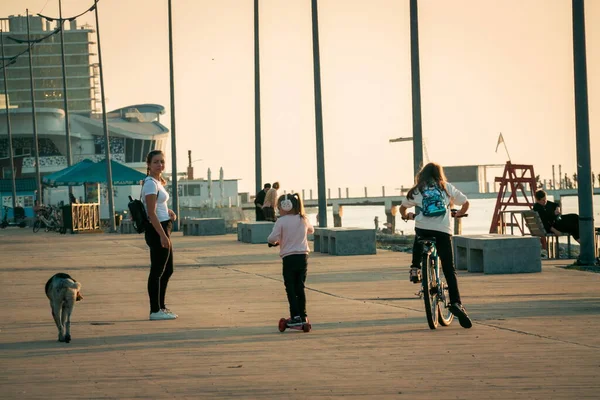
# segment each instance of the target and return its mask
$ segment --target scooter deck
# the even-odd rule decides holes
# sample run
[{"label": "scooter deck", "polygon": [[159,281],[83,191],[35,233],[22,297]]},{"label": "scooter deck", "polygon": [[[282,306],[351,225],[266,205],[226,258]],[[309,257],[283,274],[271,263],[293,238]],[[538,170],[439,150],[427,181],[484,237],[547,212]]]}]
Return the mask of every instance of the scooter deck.
[{"label": "scooter deck", "polygon": [[309,321],[308,319],[301,325],[299,325],[289,326],[289,319],[283,318],[282,317],[279,321],[278,327],[280,332],[284,332],[286,329],[290,329],[297,330],[305,332],[310,332],[312,328],[312,326]]}]

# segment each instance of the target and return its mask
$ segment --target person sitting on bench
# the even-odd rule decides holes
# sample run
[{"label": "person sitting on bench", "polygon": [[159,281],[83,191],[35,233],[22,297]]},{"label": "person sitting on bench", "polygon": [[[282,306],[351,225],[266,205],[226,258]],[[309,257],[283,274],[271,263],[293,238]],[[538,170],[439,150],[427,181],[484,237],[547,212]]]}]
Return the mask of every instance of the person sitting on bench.
[{"label": "person sitting on bench", "polygon": [[532,209],[538,213],[546,231],[546,232],[560,235],[563,233],[571,235],[578,243],[580,242],[579,227],[579,216],[576,214],[570,214],[562,215],[560,207],[557,203],[547,200],[545,190],[538,190],[535,194],[536,203],[534,205]]}]

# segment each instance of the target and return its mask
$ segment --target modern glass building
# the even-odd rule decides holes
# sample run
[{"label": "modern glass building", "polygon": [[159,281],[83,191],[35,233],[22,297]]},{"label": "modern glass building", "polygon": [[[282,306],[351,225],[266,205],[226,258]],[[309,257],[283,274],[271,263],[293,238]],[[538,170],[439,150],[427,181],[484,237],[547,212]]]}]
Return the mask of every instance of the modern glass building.
[{"label": "modern glass building", "polygon": [[[87,158],[96,161],[104,158],[105,141],[102,121],[99,85],[99,74],[95,50],[95,31],[89,26],[77,27],[74,21],[65,23],[64,37],[72,160],[73,164]],[[62,71],[61,34],[50,35],[57,27],[56,23],[50,23],[36,16],[30,16],[30,31],[32,40],[48,36],[45,40],[33,46],[32,57],[40,168],[42,175],[60,170],[67,167],[64,98]],[[169,135],[168,129],[160,123],[160,115],[165,113],[164,107],[154,104],[139,104],[120,108],[107,113],[112,159],[145,172],[145,156],[152,149],[165,149]],[[35,155],[29,62],[29,58],[26,52],[16,59],[15,63],[6,67],[7,79],[7,89],[12,136],[13,152],[16,178],[35,177]],[[0,19],[5,57],[10,58],[26,50],[28,45],[18,41],[27,39],[27,21],[25,16],[10,16]],[[11,171],[9,157],[7,118],[3,74],[0,72],[0,178],[9,178]]]}]

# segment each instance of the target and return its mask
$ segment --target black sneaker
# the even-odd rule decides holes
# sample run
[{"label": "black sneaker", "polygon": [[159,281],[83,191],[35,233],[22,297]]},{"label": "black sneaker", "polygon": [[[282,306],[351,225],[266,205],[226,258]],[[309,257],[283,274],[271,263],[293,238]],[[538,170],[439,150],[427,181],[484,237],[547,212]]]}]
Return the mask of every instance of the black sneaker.
[{"label": "black sneaker", "polygon": [[302,319],[300,316],[296,316],[294,317],[289,319],[288,324],[288,326],[292,327],[293,326],[300,326],[303,324]]},{"label": "black sneaker", "polygon": [[453,315],[455,315],[458,319],[460,324],[463,328],[467,328],[467,329],[472,327],[472,322],[468,316],[466,311],[461,303],[452,303],[449,308]]},{"label": "black sneaker", "polygon": [[419,283],[422,281],[421,274],[421,269],[419,268],[413,268],[411,267],[409,274],[409,280],[414,283]]}]

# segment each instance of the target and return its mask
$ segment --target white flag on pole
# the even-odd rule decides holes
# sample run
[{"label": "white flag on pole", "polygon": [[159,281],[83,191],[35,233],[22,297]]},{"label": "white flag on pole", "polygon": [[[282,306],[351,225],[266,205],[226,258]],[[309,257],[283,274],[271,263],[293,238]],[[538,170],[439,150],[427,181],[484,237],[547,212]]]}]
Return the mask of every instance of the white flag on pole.
[{"label": "white flag on pole", "polygon": [[498,139],[496,149],[495,151],[497,154],[498,148],[502,142],[503,143],[504,143],[504,139],[503,138],[502,133],[500,133]]}]

